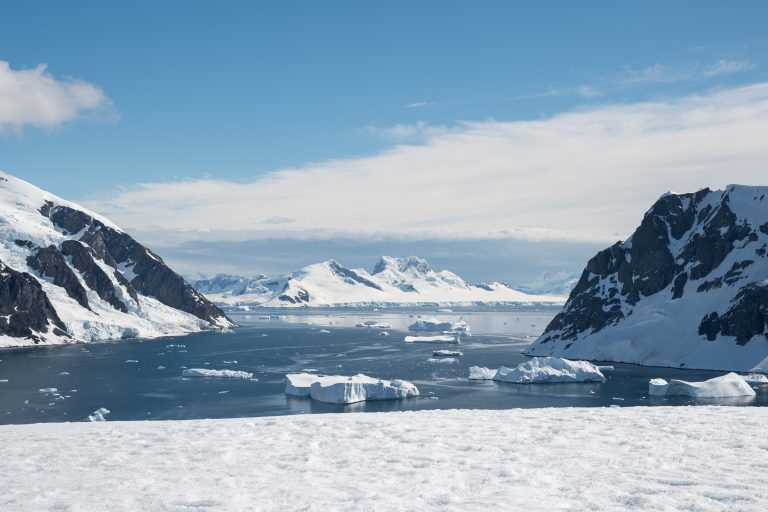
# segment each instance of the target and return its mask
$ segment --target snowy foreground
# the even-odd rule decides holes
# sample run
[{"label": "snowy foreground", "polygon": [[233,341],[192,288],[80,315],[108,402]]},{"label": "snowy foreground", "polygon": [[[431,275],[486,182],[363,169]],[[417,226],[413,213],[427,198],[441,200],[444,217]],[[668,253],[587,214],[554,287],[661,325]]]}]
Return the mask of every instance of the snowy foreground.
[{"label": "snowy foreground", "polygon": [[0,511],[74,510],[148,511],[333,510],[665,510],[762,511],[768,500],[765,425],[768,420],[768,408],[656,407],[644,408],[537,409],[497,411],[460,410],[272,417],[250,419],[26,425],[1,426]]}]

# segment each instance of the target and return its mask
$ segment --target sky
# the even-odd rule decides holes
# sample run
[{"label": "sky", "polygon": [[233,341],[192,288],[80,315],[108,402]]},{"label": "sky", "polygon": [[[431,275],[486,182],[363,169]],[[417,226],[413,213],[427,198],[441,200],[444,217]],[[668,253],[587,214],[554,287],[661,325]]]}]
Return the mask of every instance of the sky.
[{"label": "sky", "polygon": [[0,4],[0,169],[108,216],[187,275],[227,272],[250,274],[287,272],[332,257],[350,266],[373,267],[378,256],[417,254],[472,281],[524,282],[543,272],[578,272],[597,250],[630,235],[654,200],[668,190],[684,192],[731,183],[766,184],[768,116],[767,4],[763,2],[450,2],[86,2],[35,1]]}]

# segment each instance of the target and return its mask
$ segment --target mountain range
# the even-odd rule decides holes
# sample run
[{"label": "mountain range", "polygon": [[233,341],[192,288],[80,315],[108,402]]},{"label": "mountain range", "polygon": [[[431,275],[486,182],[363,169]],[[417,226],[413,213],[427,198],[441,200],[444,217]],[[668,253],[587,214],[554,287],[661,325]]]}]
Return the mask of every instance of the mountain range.
[{"label": "mountain range", "polygon": [[0,172],[0,346],[16,346],[182,334],[206,329],[230,327],[234,325],[224,312],[191,287],[182,277],[167,266],[161,258],[107,219],[5,173]]},{"label": "mountain range", "polygon": [[562,295],[532,295],[514,289],[506,284],[497,282],[476,284],[469,284],[457,275],[447,270],[434,271],[424,259],[414,256],[403,258],[382,256],[371,272],[359,268],[351,269],[334,260],[309,265],[291,274],[277,277],[260,276],[252,278],[222,274],[195,281],[192,285],[210,300],[226,309],[239,309],[255,307],[336,307],[398,306],[438,306],[509,305],[525,303],[561,304],[565,301]]}]

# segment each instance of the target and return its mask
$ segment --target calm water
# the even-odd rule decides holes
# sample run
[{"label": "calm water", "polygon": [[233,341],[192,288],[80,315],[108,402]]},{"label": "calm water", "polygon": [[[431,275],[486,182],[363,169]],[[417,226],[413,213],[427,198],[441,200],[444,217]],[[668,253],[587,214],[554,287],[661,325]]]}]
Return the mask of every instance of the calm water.
[{"label": "calm water", "polygon": [[[100,406],[111,410],[108,420],[219,418],[308,413],[463,408],[482,408],[668,405],[693,404],[689,398],[649,399],[646,392],[649,379],[655,377],[705,380],[723,372],[653,368],[616,364],[603,384],[516,385],[489,381],[467,381],[469,366],[512,366],[527,359],[520,353],[544,328],[556,310],[530,311],[462,312],[475,334],[456,345],[404,344],[407,325],[414,322],[416,313],[407,311],[337,312],[331,315],[306,313],[285,316],[280,312],[233,315],[242,326],[231,334],[211,333],[151,340],[30,349],[1,349],[0,353],[0,424],[57,421],[83,421]],[[307,399],[290,398],[283,393],[285,372],[312,371],[329,374],[365,374],[382,378],[399,378],[415,382],[423,396],[401,401],[368,402],[344,406],[323,404]],[[183,368],[233,369],[254,372],[255,380],[181,378]],[[458,364],[428,363],[434,349],[457,349],[465,353]],[[768,406],[768,390],[763,389],[755,399],[711,400],[697,403]],[[381,329],[355,328],[356,324],[368,320],[391,322],[390,336],[380,336]],[[421,313],[442,319],[458,320],[460,313]],[[38,391],[44,388],[57,388],[60,397]]]}]

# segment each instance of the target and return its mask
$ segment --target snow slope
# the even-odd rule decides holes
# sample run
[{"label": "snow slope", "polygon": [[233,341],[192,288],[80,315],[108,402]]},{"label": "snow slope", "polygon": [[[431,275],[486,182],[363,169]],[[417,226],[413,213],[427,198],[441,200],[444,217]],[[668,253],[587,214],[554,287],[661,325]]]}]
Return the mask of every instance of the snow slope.
[{"label": "snow slope", "polygon": [[[0,291],[2,307],[8,310],[0,321],[0,347],[156,336],[188,333],[214,327],[223,327],[233,325],[221,311],[192,289],[156,255],[136,242],[109,220],[74,203],[67,201],[0,171],[0,281],[4,289]],[[180,290],[176,294],[148,293],[149,289]],[[24,283],[25,291],[16,294],[20,283]]]},{"label": "snow slope", "polygon": [[730,185],[724,190],[703,190],[687,194],[665,194],[646,213],[640,225],[630,238],[602,251],[590,260],[561,312],[527,351],[527,355],[624,362],[646,365],[739,371],[768,371],[768,336],[768,187]]},{"label": "snow slope", "polygon": [[565,298],[558,295],[532,295],[520,292],[500,283],[470,285],[454,273],[447,271],[434,271],[425,260],[417,257],[399,258],[383,256],[370,274],[365,269],[350,269],[333,260],[307,266],[289,276],[282,276],[275,278],[260,277],[252,279],[222,274],[194,282],[195,287],[215,303],[225,308],[234,309],[260,306],[271,307],[337,307],[431,305],[495,305],[529,303],[562,304]]},{"label": "snow slope", "polygon": [[292,416],[221,420],[116,422],[0,426],[2,470],[0,474],[0,510],[7,512],[52,510],[95,511],[285,511],[434,510],[463,512],[481,510],[570,511],[763,511],[768,500],[768,473],[765,468],[767,408],[752,407],[652,407],[647,408],[467,410]]}]

